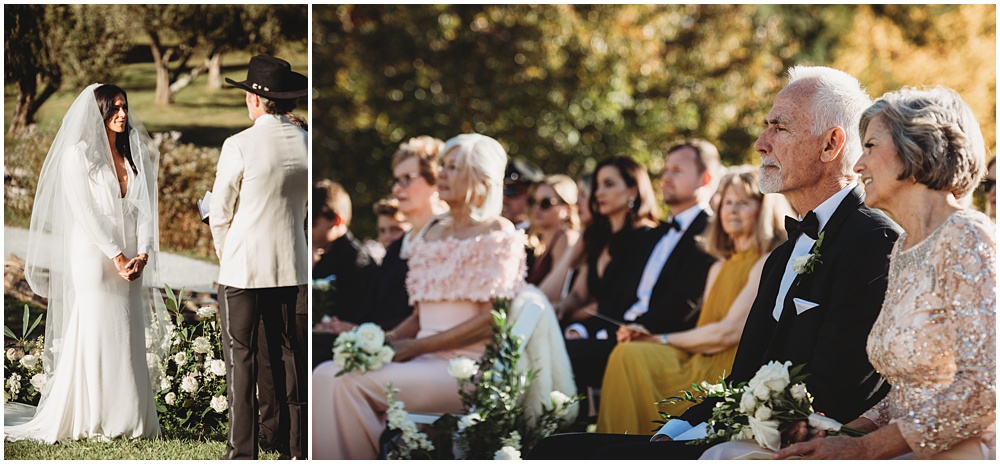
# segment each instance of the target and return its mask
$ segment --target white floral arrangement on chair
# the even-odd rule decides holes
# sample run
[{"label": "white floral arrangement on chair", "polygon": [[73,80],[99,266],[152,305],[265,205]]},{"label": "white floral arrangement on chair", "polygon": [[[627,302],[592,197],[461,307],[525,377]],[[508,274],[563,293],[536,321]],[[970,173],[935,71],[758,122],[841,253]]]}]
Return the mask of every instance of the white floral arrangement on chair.
[{"label": "white floral arrangement on chair", "polygon": [[5,341],[4,381],[4,403],[11,401],[27,404],[37,405],[41,394],[48,377],[43,368],[44,335],[30,340],[29,336],[39,325],[44,315],[40,315],[30,325],[29,308],[25,303],[23,312],[22,333],[20,337],[16,336],[13,331],[5,325],[4,329],[5,337],[13,341],[9,344]]},{"label": "white floral arrangement on chair", "polygon": [[[801,365],[791,368],[791,362],[772,361],[760,368],[750,381],[734,385],[721,378],[719,384],[712,385],[705,382],[693,386],[695,392],[701,395],[696,397],[692,392],[684,391],[682,396],[668,398],[658,403],[671,404],[682,401],[697,403],[707,398],[718,398],[722,400],[715,405],[708,423],[714,431],[703,438],[691,441],[692,444],[713,444],[735,440],[755,440],[761,447],[776,451],[782,446],[782,433],[798,422],[807,421],[810,427],[825,431],[830,435],[862,436],[863,432],[845,427],[835,420],[815,413],[812,406],[813,399],[803,382],[808,375],[801,373],[805,365]],[[660,411],[661,416],[668,421],[677,417]]]},{"label": "white floral arrangement on chair", "polygon": [[[523,340],[513,335],[506,316],[510,300],[498,300],[494,305],[493,339],[479,362],[468,358],[459,358],[449,361],[448,373],[457,380],[463,405],[468,413],[458,418],[445,414],[431,425],[433,439],[437,453],[429,456],[433,459],[521,459],[540,441],[565,425],[565,418],[572,405],[582,400],[580,394],[572,397],[558,391],[551,391],[548,404],[543,407],[542,414],[530,423],[521,400],[529,384],[536,377],[537,371],[525,371],[517,367],[521,355],[520,346]],[[418,449],[403,440],[390,440],[387,457],[411,456]],[[407,429],[396,426],[390,421],[388,430],[402,430],[404,437]],[[396,399],[390,396],[390,405]]]},{"label": "white floral arrangement on chair", "polygon": [[391,347],[385,344],[385,334],[379,326],[373,323],[364,323],[347,332],[342,332],[335,341],[333,349],[333,361],[340,369],[336,375],[340,376],[356,370],[363,374],[371,370],[375,370],[392,361],[395,353]]}]

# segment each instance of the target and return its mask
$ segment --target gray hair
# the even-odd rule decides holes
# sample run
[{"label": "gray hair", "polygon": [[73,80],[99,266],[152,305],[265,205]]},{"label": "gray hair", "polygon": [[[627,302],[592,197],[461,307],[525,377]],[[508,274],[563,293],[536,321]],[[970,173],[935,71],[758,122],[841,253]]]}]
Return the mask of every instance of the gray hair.
[{"label": "gray hair", "polygon": [[[471,210],[471,217],[480,221],[500,215],[502,208],[502,197],[503,181],[508,156],[502,146],[494,139],[481,134],[472,133],[458,135],[446,141],[439,153],[446,154],[453,149],[457,149],[455,162],[456,169],[467,174],[472,186],[466,194],[466,199]],[[483,198],[482,204],[477,206],[474,200],[477,196]],[[485,190],[480,186],[485,184]]]},{"label": "gray hair", "polygon": [[843,155],[847,168],[851,171],[862,153],[861,136],[857,129],[861,113],[873,103],[871,98],[856,78],[842,71],[827,67],[799,65],[788,69],[790,84],[799,81],[807,82],[813,86],[814,92],[809,111],[813,116],[813,135],[818,135],[838,125],[844,129],[846,137]]},{"label": "gray hair", "polygon": [[939,85],[925,89],[905,87],[897,91],[886,93],[864,112],[859,123],[860,133],[865,134],[872,119],[881,115],[903,165],[900,181],[911,177],[932,189],[952,192],[957,198],[961,198],[973,190],[986,172],[986,152],[985,143],[979,124],[970,108],[954,90]]}]

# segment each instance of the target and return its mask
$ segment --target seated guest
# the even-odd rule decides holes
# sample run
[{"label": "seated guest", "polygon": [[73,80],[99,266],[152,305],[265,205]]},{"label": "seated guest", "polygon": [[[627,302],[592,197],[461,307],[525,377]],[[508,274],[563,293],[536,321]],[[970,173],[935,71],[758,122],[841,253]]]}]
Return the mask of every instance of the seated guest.
[{"label": "seated guest", "polygon": [[502,216],[512,222],[518,230],[527,230],[530,225],[528,201],[530,190],[534,184],[542,180],[544,175],[541,169],[529,162],[519,159],[510,159],[507,165],[504,179],[504,183]]},{"label": "seated guest", "polygon": [[[765,364],[773,360],[805,365],[806,383],[816,409],[841,422],[849,421],[882,400],[890,387],[872,367],[865,352],[865,343],[885,298],[889,255],[900,229],[881,212],[866,207],[853,168],[862,151],[858,122],[871,100],[855,77],[830,68],[796,66],[789,70],[790,83],[778,93],[765,119],[766,126],[754,145],[761,158],[759,187],[763,193],[782,193],[802,220],[785,219],[789,240],[776,248],[765,262],[757,294],[747,319],[728,381],[736,384],[747,381]],[[717,401],[709,400],[689,408],[680,418],[669,421],[656,435],[562,434],[543,440],[528,457],[571,459],[690,459],[699,457],[709,446],[692,444],[688,441],[708,434],[707,422]],[[809,269],[791,266],[795,259],[811,254],[817,258]]]},{"label": "seated guest", "polygon": [[[581,269],[585,269],[584,241],[579,239],[569,247],[560,259],[556,261],[552,269],[538,286],[547,296],[552,305],[556,305],[569,294],[574,283],[581,274]],[[577,191],[576,210],[580,229],[586,229],[591,224],[591,217],[588,205],[593,179],[593,173],[587,173],[579,178],[576,183]]]},{"label": "seated guest", "polygon": [[764,262],[772,249],[786,239],[783,221],[789,208],[785,199],[778,195],[762,195],[757,185],[757,169],[747,166],[731,168],[721,181],[718,195],[721,199],[719,213],[714,216],[698,243],[706,252],[720,259],[709,269],[703,305],[695,328],[663,334],[647,334],[624,327],[618,329],[619,344],[610,355],[601,390],[602,397],[596,431],[607,433],[647,433],[660,417],[658,410],[679,416],[691,404],[686,402],[670,405],[655,405],[657,401],[674,395],[704,381],[714,383],[731,369],[747,314],[756,295]]},{"label": "seated guest", "polygon": [[[904,231],[892,250],[887,294],[883,308],[868,337],[867,350],[873,366],[893,387],[882,401],[847,425],[869,433],[862,437],[827,437],[797,444],[780,451],[776,457],[803,456],[807,459],[887,459],[900,457],[922,459],[995,459],[996,387],[996,249],[994,223],[982,213],[961,207],[957,200],[972,191],[985,172],[985,145],[980,127],[971,110],[955,91],[942,87],[924,89],[907,88],[885,94],[863,113],[860,124],[865,153],[854,167],[866,189],[865,205],[885,211],[898,220]],[[805,437],[805,424],[800,424],[799,438]]]},{"label": "seated guest", "polygon": [[[361,305],[360,322],[374,322],[387,331],[395,327],[412,313],[405,284],[408,267],[409,250],[414,239],[437,215],[446,211],[446,206],[440,201],[437,189],[439,151],[444,142],[428,136],[419,136],[402,143],[394,154],[391,163],[393,179],[391,188],[399,211],[407,223],[412,226],[405,234],[388,245],[386,255],[372,277],[371,290]],[[335,334],[354,328],[357,324],[335,318],[319,327]],[[325,353],[326,359],[330,359],[329,353]]]},{"label": "seated guest", "polygon": [[332,357],[333,336],[322,325],[324,318],[356,322],[360,320],[358,309],[362,306],[368,294],[368,287],[377,266],[365,247],[348,229],[352,215],[351,198],[339,183],[324,179],[316,182],[313,189],[312,233],[313,249],[313,280],[334,277],[333,285],[336,289],[323,298],[314,298],[313,315],[314,332],[313,341],[314,365],[321,361]]},{"label": "seated guest", "polygon": [[377,239],[384,249],[388,250],[392,243],[402,238],[403,235],[410,230],[412,226],[405,218],[399,209],[398,202],[395,198],[385,198],[376,203],[373,207],[373,211],[376,216],[377,235]]},{"label": "seated guest", "polygon": [[[631,292],[612,302],[605,301],[599,304],[599,313],[612,319],[635,324],[637,330],[649,333],[667,333],[693,328],[697,319],[708,271],[716,259],[696,246],[695,237],[703,232],[712,213],[706,202],[713,192],[717,179],[713,175],[719,169],[718,152],[714,146],[702,140],[687,140],[668,148],[661,184],[664,201],[671,207],[671,219],[648,233],[631,252],[638,261],[632,269],[620,274],[637,280],[624,281]],[[567,327],[568,338],[577,337],[584,340],[568,339],[567,345],[579,389],[601,385],[608,356],[617,343],[614,337],[618,325],[601,318],[592,317]],[[611,336],[602,339],[601,332]]]},{"label": "seated guest", "polygon": [[442,169],[438,181],[439,196],[450,205],[450,212],[414,239],[406,282],[410,300],[415,306],[414,313],[386,335],[396,353],[393,362],[365,374],[355,371],[336,377],[340,368],[332,361],[320,365],[314,372],[314,457],[318,459],[375,459],[378,455],[378,442],[385,428],[385,414],[388,407],[384,391],[386,383],[392,383],[408,410],[432,413],[462,413],[462,402],[455,379],[448,373],[449,361],[461,357],[480,359],[492,334],[492,302],[498,298],[514,298],[523,286],[525,271],[525,235],[500,215],[503,175],[508,156],[496,140],[479,134],[465,134],[450,139],[443,147]]},{"label": "seated guest", "polygon": [[579,238],[579,220],[576,212],[577,192],[576,184],[570,177],[563,175],[547,176],[536,185],[529,201],[532,211],[529,239],[536,255],[534,265],[530,268],[526,281],[531,284],[538,285],[552,269],[555,262],[560,260]]}]

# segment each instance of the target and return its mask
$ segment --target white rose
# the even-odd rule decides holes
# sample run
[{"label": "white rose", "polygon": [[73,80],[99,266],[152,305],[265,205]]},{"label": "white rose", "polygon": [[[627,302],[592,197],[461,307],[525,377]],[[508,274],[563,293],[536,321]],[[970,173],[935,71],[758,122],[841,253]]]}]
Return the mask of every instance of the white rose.
[{"label": "white rose", "polygon": [[752,390],[752,392],[756,398],[762,401],[767,400],[771,395],[771,390],[764,384],[762,383],[755,386]]},{"label": "white rose", "polygon": [[177,353],[176,353],[173,359],[175,363],[178,367],[182,366],[186,363],[187,359],[187,357],[186,352],[182,351]]},{"label": "white rose", "polygon": [[197,310],[197,315],[204,319],[211,318],[215,316],[215,310],[210,307],[204,306]]},{"label": "white rose", "polygon": [[10,361],[15,361],[17,358],[17,352],[12,348],[10,348],[6,350],[6,358]]},{"label": "white rose", "polygon": [[813,413],[809,415],[808,422],[810,427],[820,430],[826,431],[839,432],[842,426],[843,425],[834,419]]},{"label": "white rose", "polygon": [[220,396],[215,396],[211,399],[210,404],[213,409],[218,413],[222,413],[228,409],[228,404],[227,397],[224,395]]},{"label": "white rose", "polygon": [[226,371],[226,365],[224,361],[216,359],[208,362],[206,368],[206,370],[212,373],[217,376],[225,376],[227,372]]},{"label": "white rose", "polygon": [[448,372],[450,375],[458,380],[462,381],[470,379],[479,369],[479,365],[472,359],[464,357],[453,359],[449,362]]},{"label": "white rose", "polygon": [[169,392],[165,395],[164,399],[167,404],[171,406],[175,404],[176,398],[176,394],[173,392]]},{"label": "white rose", "polygon": [[780,363],[777,361],[772,361],[761,367],[749,382],[749,386],[760,399],[766,399],[766,397],[762,397],[762,386],[773,392],[781,392],[790,384],[788,368],[791,364],[790,362]]},{"label": "white rose", "polygon": [[806,266],[811,256],[808,254],[803,256],[797,257],[792,259],[791,263],[793,271],[798,274],[803,274],[807,270]]},{"label": "white rose", "polygon": [[748,415],[752,415],[755,411],[757,406],[757,400],[753,392],[749,390],[745,390],[742,396],[740,406],[740,410]]},{"label": "white rose", "polygon": [[391,362],[395,354],[394,350],[388,345],[382,347],[376,355],[378,360],[379,361],[384,364]]},{"label": "white rose", "polygon": [[199,386],[199,383],[197,379],[191,376],[185,376],[181,383],[181,390],[182,390],[188,393],[193,393],[197,391]]},{"label": "white rose", "polygon": [[459,431],[463,430],[481,421],[483,419],[478,412],[474,412],[460,418],[457,425]]},{"label": "white rose", "polygon": [[204,354],[211,352],[211,345],[207,337],[199,336],[193,340],[192,345],[195,352]]},{"label": "white rose", "polygon": [[384,333],[380,327],[373,323],[362,323],[356,330],[357,341],[360,348],[369,353],[377,353],[384,344]]},{"label": "white rose", "polygon": [[748,416],[749,425],[753,433],[754,438],[761,447],[767,448],[773,451],[779,451],[781,442],[781,435],[778,429],[779,421],[775,420],[760,421],[756,417]]},{"label": "white rose", "polygon": [[565,414],[567,412],[569,404],[571,400],[569,396],[559,391],[551,391],[550,394],[550,400],[552,403],[556,414],[560,416]]},{"label": "white rose", "polygon": [[160,391],[162,391],[167,390],[171,388],[171,378],[166,376],[161,379],[160,384]]},{"label": "white rose", "polygon": [[30,380],[31,385],[33,385],[38,392],[42,391],[47,381],[47,377],[44,373],[34,374]]},{"label": "white rose", "polygon": [[799,400],[805,399],[808,395],[805,384],[800,383],[791,387],[790,391],[791,395],[794,399]]},{"label": "white rose", "polygon": [[518,450],[513,447],[509,446],[504,446],[494,454],[494,460],[521,460],[521,454]]},{"label": "white rose", "polygon": [[762,405],[755,411],[754,416],[755,418],[761,421],[766,421],[772,419],[772,410],[765,405]]},{"label": "white rose", "polygon": [[28,369],[33,369],[38,362],[38,358],[31,354],[25,354],[20,360],[21,365]]}]

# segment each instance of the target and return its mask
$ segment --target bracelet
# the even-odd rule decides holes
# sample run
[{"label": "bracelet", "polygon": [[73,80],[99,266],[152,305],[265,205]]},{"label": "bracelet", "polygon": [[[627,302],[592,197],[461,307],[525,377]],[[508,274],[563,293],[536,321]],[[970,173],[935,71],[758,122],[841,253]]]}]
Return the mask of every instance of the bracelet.
[{"label": "bracelet", "polygon": [[661,335],[660,335],[659,339],[662,344],[666,345],[670,344],[668,342],[668,335],[669,334],[665,333]]}]

